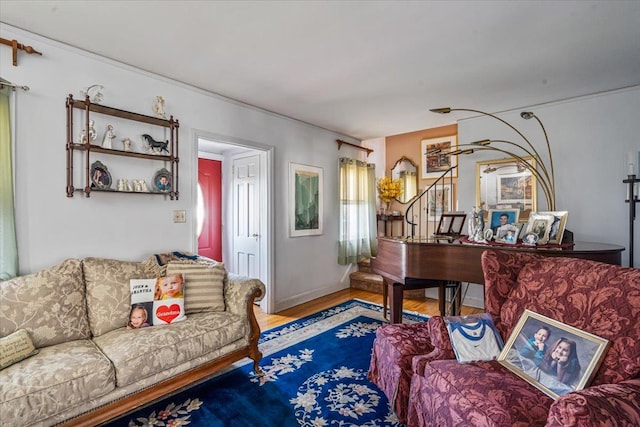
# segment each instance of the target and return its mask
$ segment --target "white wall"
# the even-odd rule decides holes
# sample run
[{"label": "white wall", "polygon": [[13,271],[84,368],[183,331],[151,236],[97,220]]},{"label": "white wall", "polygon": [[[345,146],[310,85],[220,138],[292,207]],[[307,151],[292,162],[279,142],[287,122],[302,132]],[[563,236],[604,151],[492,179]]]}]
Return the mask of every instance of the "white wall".
[{"label": "white wall", "polygon": [[[71,257],[101,256],[130,260],[140,260],[154,253],[176,250],[195,250],[197,244],[192,232],[196,203],[193,186],[196,181],[196,151],[195,130],[249,141],[275,148],[274,192],[275,300],[277,310],[347,287],[349,268],[337,265],[336,239],[338,227],[337,172],[339,156],[357,154],[350,148],[337,149],[336,138],[358,142],[345,136],[257,109],[134,69],[3,24],[0,30],[1,38],[15,39],[42,52],[43,56],[19,54],[18,68],[11,66],[11,50],[2,48],[0,62],[2,77],[12,82],[31,87],[31,92],[17,94],[16,159],[16,216],[21,274],[35,271]],[[119,194],[94,194],[88,199],[79,194],[67,199],[65,189],[65,99],[70,92],[78,99],[79,91],[92,84],[104,85],[105,105],[151,115],[154,97],[161,94],[166,100],[166,111],[180,120],[180,201],[171,201],[160,196]],[[289,238],[287,216],[289,161],[322,167],[324,171],[324,232],[321,236]],[[187,223],[177,224],[172,223],[172,211],[185,208],[188,219]],[[137,177],[133,169],[127,176]],[[98,128],[98,134],[101,139],[103,129]]]},{"label": "white wall", "polygon": [[[525,120],[520,117],[520,111],[532,111],[541,119],[547,130],[551,144],[556,176],[556,210],[567,210],[569,214],[566,227],[573,232],[576,241],[609,243],[629,248],[629,205],[625,202],[627,186],[621,182],[626,176],[623,160],[628,151],[640,152],[640,86],[632,88],[538,106],[525,107],[499,116],[511,123],[529,138],[541,154],[546,153],[543,136],[535,120]],[[488,138],[493,139],[503,139],[519,142],[517,135],[499,122],[486,116],[459,121],[458,128],[460,144]],[[485,151],[459,157],[459,195],[460,209],[469,212],[475,203],[475,165],[477,161],[504,157]],[[636,230],[634,244],[634,267],[640,267],[640,220],[635,220]],[[482,302],[482,287],[476,286],[471,288],[467,297],[467,302]],[[539,189],[538,194],[538,211],[546,209],[545,199]],[[622,253],[622,265],[628,266],[628,249]],[[482,109],[481,105],[463,107]],[[456,113],[451,113],[453,120]]]}]

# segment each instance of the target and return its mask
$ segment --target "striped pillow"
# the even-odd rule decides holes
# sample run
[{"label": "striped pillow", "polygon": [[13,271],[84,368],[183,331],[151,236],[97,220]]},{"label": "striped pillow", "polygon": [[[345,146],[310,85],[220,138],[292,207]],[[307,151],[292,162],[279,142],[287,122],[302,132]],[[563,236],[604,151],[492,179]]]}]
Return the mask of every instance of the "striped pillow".
[{"label": "striped pillow", "polygon": [[226,271],[223,263],[199,263],[191,261],[170,261],[167,265],[166,275],[183,274],[185,278],[185,314],[211,311],[225,311],[224,293],[223,292]]}]

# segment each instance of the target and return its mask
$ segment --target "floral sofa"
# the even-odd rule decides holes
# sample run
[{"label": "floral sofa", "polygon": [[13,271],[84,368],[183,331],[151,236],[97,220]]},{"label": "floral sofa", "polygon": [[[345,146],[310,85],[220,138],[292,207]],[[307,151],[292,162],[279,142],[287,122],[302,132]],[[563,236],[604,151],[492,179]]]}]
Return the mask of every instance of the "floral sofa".
[{"label": "floral sofa", "polygon": [[260,331],[253,312],[253,303],[264,295],[264,285],[258,280],[223,274],[220,285],[224,294],[224,308],[217,311],[187,312],[187,319],[178,323],[135,329],[126,329],[130,304],[129,279],[162,277],[166,268],[156,255],[143,262],[130,262],[99,258],[69,259],[42,271],[2,282],[0,289],[0,337],[6,337],[20,330],[27,330],[38,353],[0,370],[0,426],[50,425],[66,422],[72,425],[95,425],[206,376],[245,357],[252,357],[256,370],[261,356],[257,346]]},{"label": "floral sofa", "polygon": [[444,319],[438,315],[422,325],[385,325],[378,330],[369,373],[370,379],[380,386],[392,402],[399,418],[410,426],[601,426],[640,426],[640,270],[577,259],[542,257],[535,254],[487,250],[482,256],[485,284],[485,308],[491,314],[502,339],[506,342],[524,310],[528,309],[611,341],[609,348],[589,387],[563,395],[555,400],[507,369],[497,361],[459,364],[452,350]]}]

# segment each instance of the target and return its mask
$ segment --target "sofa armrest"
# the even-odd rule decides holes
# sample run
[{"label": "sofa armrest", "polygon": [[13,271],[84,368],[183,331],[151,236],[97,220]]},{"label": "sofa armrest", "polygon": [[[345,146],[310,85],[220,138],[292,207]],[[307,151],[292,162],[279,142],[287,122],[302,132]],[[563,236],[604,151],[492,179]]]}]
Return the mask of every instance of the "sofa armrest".
[{"label": "sofa armrest", "polygon": [[546,427],[598,425],[619,426],[640,426],[640,379],[635,379],[613,384],[603,384],[591,387],[562,396],[552,404],[547,420]]},{"label": "sofa armrest", "polygon": [[423,375],[425,365],[432,360],[455,359],[455,354],[452,347],[449,335],[443,316],[434,316],[429,318],[427,325],[429,338],[434,349],[428,354],[414,356],[412,360],[412,369],[414,374]]},{"label": "sofa armrest", "polygon": [[429,336],[432,344],[434,348],[443,351],[449,351],[453,352],[453,350],[448,330],[443,316],[434,316],[430,317],[427,324]]},{"label": "sofa armrest", "polygon": [[224,295],[226,310],[239,315],[246,316],[249,304],[255,302],[259,301],[264,297],[266,290],[265,285],[258,279],[241,276],[229,273],[225,282],[224,291]]}]

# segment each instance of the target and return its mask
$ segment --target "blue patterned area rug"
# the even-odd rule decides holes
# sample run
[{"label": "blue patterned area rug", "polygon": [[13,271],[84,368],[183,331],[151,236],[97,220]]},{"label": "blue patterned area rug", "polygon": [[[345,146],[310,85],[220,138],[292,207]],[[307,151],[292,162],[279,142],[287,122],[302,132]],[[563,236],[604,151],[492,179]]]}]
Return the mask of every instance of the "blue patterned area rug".
[{"label": "blue patterned area rug", "polygon": [[[239,362],[216,376],[110,423],[107,426],[173,426],[187,425],[200,427],[257,426],[280,427],[307,426],[311,427],[334,426],[400,426],[384,394],[366,378],[376,329],[383,323],[382,306],[358,300],[351,300],[334,307],[262,333],[259,346],[264,356],[260,364],[265,375],[258,376],[253,372],[251,360]],[[405,312],[403,322],[408,323],[427,321],[426,316]]]}]

